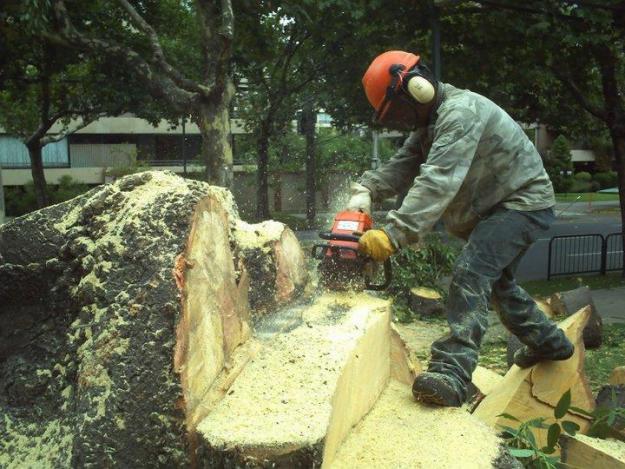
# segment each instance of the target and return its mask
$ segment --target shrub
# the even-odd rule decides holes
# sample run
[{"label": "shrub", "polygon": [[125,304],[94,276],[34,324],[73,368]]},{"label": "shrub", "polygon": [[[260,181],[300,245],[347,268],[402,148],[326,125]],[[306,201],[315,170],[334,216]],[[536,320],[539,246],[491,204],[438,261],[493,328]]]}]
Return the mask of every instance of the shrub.
[{"label": "shrub", "polygon": [[588,181],[582,181],[574,179],[571,184],[567,192],[580,193],[592,192],[593,188],[592,187],[592,183]]},{"label": "shrub", "polygon": [[617,186],[617,173],[614,171],[606,171],[604,172],[598,172],[593,176],[593,180],[598,183],[601,189],[609,188]]},{"label": "shrub", "polygon": [[577,181],[581,181],[590,182],[592,179],[592,177],[590,173],[585,171],[582,171],[575,174],[574,177]]},{"label": "shrub", "polygon": [[571,158],[571,151],[570,146],[567,140],[564,136],[560,135],[554,141],[547,157],[544,161],[545,168],[551,179],[556,192],[568,192],[572,183],[570,173],[573,168]]}]

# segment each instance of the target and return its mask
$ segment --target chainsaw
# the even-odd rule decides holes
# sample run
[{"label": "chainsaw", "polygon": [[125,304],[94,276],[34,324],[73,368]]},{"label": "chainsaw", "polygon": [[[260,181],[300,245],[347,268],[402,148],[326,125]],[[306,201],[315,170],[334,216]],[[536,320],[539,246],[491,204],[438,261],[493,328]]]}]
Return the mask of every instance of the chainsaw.
[{"label": "chainsaw", "polygon": [[319,237],[329,242],[321,244],[315,244],[312,249],[313,258],[320,260],[318,268],[321,284],[327,288],[334,290],[356,289],[383,290],[388,287],[392,279],[392,271],[390,258],[383,263],[384,282],[374,283],[379,270],[380,264],[358,251],[358,243],[360,236],[366,231],[373,227],[372,219],[368,214],[357,211],[342,211],[337,214],[330,232],[320,232]]}]

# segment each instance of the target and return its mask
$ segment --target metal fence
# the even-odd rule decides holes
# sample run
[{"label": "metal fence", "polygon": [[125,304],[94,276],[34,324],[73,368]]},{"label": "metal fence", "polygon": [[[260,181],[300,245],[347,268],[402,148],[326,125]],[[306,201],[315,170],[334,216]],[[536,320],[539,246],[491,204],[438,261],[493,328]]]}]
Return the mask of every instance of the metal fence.
[{"label": "metal fence", "polygon": [[555,236],[549,241],[548,266],[548,280],[553,276],[583,273],[599,273],[604,274],[608,271],[621,270],[623,265],[622,233],[614,233],[605,237],[599,234]]}]

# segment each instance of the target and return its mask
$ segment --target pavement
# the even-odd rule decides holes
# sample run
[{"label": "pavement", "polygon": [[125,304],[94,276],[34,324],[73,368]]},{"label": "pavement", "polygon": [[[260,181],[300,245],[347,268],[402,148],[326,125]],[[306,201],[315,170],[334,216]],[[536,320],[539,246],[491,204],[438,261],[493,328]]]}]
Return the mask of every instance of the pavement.
[{"label": "pavement", "polygon": [[592,296],[597,310],[601,316],[605,324],[609,324],[618,323],[625,324],[625,287],[615,287],[617,288],[592,290]]}]

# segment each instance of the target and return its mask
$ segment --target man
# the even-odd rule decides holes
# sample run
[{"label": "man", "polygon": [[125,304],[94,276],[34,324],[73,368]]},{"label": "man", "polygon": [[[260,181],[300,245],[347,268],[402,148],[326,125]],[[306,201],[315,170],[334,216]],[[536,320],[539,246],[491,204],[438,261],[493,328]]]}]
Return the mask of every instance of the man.
[{"label": "man", "polygon": [[487,327],[488,306],[492,296],[503,324],[525,344],[514,356],[515,363],[524,368],[543,360],[563,360],[572,356],[574,347],[558,327],[542,313],[530,296],[515,283],[514,272],[523,255],[539,234],[548,228],[555,219],[553,208],[555,201],[552,185],[535,148],[518,124],[503,110],[483,96],[436,81],[417,55],[400,51],[391,51],[380,55],[372,63],[363,77],[363,84],[368,100],[375,109],[375,121],[385,127],[412,131],[400,150],[379,169],[365,172],[358,183],[352,183],[352,196],[347,208],[370,212],[371,200],[379,200],[409,190],[400,208],[389,212],[386,225],[380,230],[369,230],[360,239],[360,251],[381,262],[401,248],[418,241],[440,218],[448,231],[467,241],[455,265],[446,308],[451,333],[433,343],[428,371],[419,375],[413,385],[413,394],[419,400],[443,406],[460,406],[467,400],[467,387],[476,366],[482,337]]}]

